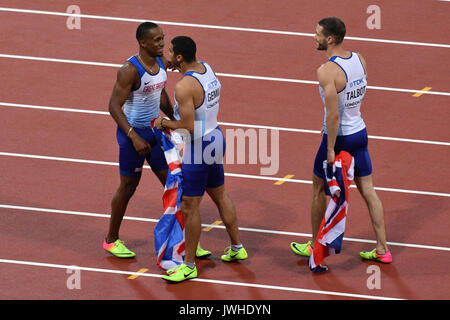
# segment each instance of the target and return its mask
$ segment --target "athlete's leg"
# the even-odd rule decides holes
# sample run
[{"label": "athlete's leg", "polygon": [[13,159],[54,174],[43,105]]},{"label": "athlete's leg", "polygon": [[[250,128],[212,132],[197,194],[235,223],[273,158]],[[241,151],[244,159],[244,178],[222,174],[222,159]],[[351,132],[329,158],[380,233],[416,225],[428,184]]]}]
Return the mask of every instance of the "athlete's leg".
[{"label": "athlete's leg", "polygon": [[140,176],[134,177],[129,177],[120,175],[120,184],[117,190],[112,199],[111,204],[111,214],[108,235],[107,233],[106,241],[109,243],[116,241],[119,237],[119,232],[120,226],[124,216],[128,203],[130,199],[134,193],[138,185],[140,180]]},{"label": "athlete's leg", "polygon": [[375,231],[377,244],[376,245],[376,252],[379,254],[384,254],[389,251],[386,238],[386,233],[384,217],[384,211],[383,206],[381,201],[377,195],[373,185],[372,175],[361,177],[355,177],[355,182],[358,189],[361,195],[365,201],[368,208],[374,230]]},{"label": "athlete's leg", "polygon": [[324,180],[313,173],[312,180],[313,184],[312,189],[312,195],[311,208],[310,215],[311,213],[312,235],[312,245],[314,245],[323,218],[325,213],[327,204],[326,199],[326,195],[324,189]]},{"label": "athlete's leg", "polygon": [[[111,214],[108,233],[106,239],[108,243],[116,241],[119,237],[119,230],[129,201],[139,184],[142,173],[142,168],[145,158],[137,153],[129,137],[117,126],[117,141],[119,145],[119,162],[120,184],[111,201]],[[136,128],[137,132],[138,130],[142,137],[142,131]]]},{"label": "athlete's leg", "polygon": [[168,169],[162,169],[164,170],[154,171],[154,173],[161,183],[163,187],[165,186],[168,172]]},{"label": "athlete's leg", "polygon": [[202,196],[187,196],[183,195],[181,205],[181,209],[183,213],[185,222],[185,262],[190,263],[195,263],[195,260],[197,245],[199,241],[201,230],[201,222],[199,209],[202,198]]},{"label": "athlete's leg", "polygon": [[225,226],[227,231],[230,238],[231,244],[236,245],[241,244],[238,229],[237,217],[235,207],[233,202],[226,192],[224,185],[214,188],[207,188],[206,190],[209,195],[216,205],[219,211],[220,216]]}]

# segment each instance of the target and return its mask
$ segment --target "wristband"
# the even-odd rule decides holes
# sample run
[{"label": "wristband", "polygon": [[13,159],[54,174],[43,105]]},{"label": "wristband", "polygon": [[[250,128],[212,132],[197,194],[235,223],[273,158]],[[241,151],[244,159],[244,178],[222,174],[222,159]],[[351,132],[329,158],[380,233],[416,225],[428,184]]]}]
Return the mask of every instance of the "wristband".
[{"label": "wristband", "polygon": [[161,127],[163,130],[167,128],[163,125],[163,120],[165,120],[165,118],[161,118],[161,122],[160,123]]},{"label": "wristband", "polygon": [[133,129],[134,128],[130,126],[129,130],[128,131],[127,136],[129,137],[130,134]]}]

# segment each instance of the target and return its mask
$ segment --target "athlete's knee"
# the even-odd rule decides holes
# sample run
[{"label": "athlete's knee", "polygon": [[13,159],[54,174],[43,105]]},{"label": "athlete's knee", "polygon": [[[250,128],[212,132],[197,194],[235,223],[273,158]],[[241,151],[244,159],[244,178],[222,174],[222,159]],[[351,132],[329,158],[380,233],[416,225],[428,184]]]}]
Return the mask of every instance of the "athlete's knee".
[{"label": "athlete's knee", "polygon": [[119,192],[129,197],[131,197],[134,193],[135,192],[140,181],[140,177],[125,177],[121,176],[121,182],[119,188]]},{"label": "athlete's knee", "polygon": [[313,182],[312,187],[312,195],[313,199],[322,197],[325,195],[324,186],[324,180],[316,175],[314,174],[313,173],[312,182]]},{"label": "athlete's knee", "polygon": [[200,204],[199,197],[189,197],[183,196],[180,208],[185,216],[187,216],[193,214],[198,211],[199,205]]},{"label": "athlete's knee", "polygon": [[363,177],[355,177],[355,183],[362,197],[367,200],[376,199],[378,198],[375,189],[373,185],[371,176],[367,176]]},{"label": "athlete's knee", "polygon": [[218,206],[222,204],[229,199],[225,191],[225,189],[223,185],[222,186],[215,188],[207,188],[206,191],[211,198],[214,202]]}]

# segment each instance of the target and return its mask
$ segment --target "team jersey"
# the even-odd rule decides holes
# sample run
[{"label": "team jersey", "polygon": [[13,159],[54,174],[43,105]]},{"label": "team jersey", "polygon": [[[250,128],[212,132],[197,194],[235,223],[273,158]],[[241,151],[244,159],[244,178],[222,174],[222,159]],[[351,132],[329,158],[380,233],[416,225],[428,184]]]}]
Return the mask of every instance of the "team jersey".
[{"label": "team jersey", "polygon": [[167,73],[164,65],[162,61],[159,57],[156,58],[159,65],[159,71],[155,74],[150,74],[142,65],[136,56],[133,56],[127,60],[136,67],[139,73],[140,85],[138,89],[131,91],[127,99],[124,104],[124,113],[130,125],[139,128],[151,128],[150,121],[154,118],[158,118],[160,113],[160,101],[161,93],[164,88],[167,81]]},{"label": "team jersey", "polygon": [[[344,58],[336,56],[331,57],[329,60],[335,63],[344,71],[347,80],[345,88],[338,93],[338,105],[340,116],[338,135],[349,135],[360,131],[366,127],[361,114],[360,110],[367,86],[366,73],[358,54],[351,52],[351,56],[348,58]],[[324,93],[322,88],[319,84],[319,89],[322,100],[325,106]],[[324,128],[324,133],[327,134],[326,121],[326,107],[325,107]]]},{"label": "team jersey", "polygon": [[[204,98],[202,103],[199,107],[195,109],[195,122],[196,128],[194,134],[193,140],[206,135],[214,130],[218,125],[217,117],[219,110],[219,104],[221,85],[212,68],[205,62],[201,62],[205,68],[205,72],[201,73],[190,71],[185,74],[185,76],[190,76],[198,80],[204,91]],[[178,104],[175,95],[174,117],[179,120],[180,118]],[[201,125],[201,127],[196,127]]]}]

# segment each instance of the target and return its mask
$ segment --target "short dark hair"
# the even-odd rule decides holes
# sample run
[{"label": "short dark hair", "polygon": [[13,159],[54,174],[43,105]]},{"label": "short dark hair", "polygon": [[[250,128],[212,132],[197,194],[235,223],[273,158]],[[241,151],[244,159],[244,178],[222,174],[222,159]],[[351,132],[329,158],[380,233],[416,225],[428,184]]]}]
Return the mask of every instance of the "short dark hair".
[{"label": "short dark hair", "polygon": [[137,41],[138,41],[142,40],[148,31],[154,28],[158,27],[158,25],[152,22],[142,22],[138,27],[136,31],[136,37]]},{"label": "short dark hair", "polygon": [[188,63],[192,62],[196,60],[196,44],[193,39],[187,36],[177,36],[171,40],[173,47],[174,54],[177,55],[179,54],[183,56],[184,61]]},{"label": "short dark hair", "polygon": [[346,28],[344,22],[340,19],[336,17],[326,17],[328,18],[324,18],[318,22],[319,25],[323,27],[323,33],[326,37],[331,36],[335,39],[335,44],[340,44],[343,40],[345,36],[346,32]]}]

